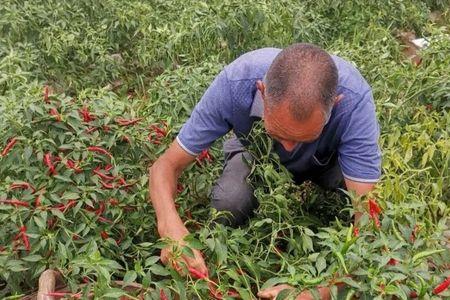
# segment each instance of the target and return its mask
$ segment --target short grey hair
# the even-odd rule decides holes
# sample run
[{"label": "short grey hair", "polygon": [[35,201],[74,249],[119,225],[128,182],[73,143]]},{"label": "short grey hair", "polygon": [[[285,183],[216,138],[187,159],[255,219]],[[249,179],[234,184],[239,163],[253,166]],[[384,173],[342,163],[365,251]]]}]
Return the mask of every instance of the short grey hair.
[{"label": "short grey hair", "polygon": [[336,95],[338,79],[338,73],[337,68],[333,60],[329,54],[318,46],[306,43],[296,43],[282,50],[276,57],[272,63],[264,79],[266,87],[266,96],[269,107],[277,106],[282,101],[289,101],[290,110],[295,118],[300,121],[307,119],[315,108],[320,105],[324,112],[326,119],[330,115],[333,103],[333,99]]}]

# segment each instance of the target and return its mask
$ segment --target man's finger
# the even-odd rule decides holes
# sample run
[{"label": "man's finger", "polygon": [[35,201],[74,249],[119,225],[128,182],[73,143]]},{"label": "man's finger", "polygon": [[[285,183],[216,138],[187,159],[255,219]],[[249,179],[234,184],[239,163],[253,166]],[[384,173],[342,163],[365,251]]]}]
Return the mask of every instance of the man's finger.
[{"label": "man's finger", "polygon": [[262,290],[263,291],[258,292],[258,297],[262,298],[263,299],[273,299],[283,290],[288,289],[292,289],[292,287],[286,284],[281,284],[283,285],[279,285]]},{"label": "man's finger", "polygon": [[194,250],[194,258],[190,257],[184,257],[183,256],[184,260],[188,266],[195,269],[201,273],[206,275],[207,277],[208,275],[208,270],[206,266],[206,264],[200,251],[196,250]]}]

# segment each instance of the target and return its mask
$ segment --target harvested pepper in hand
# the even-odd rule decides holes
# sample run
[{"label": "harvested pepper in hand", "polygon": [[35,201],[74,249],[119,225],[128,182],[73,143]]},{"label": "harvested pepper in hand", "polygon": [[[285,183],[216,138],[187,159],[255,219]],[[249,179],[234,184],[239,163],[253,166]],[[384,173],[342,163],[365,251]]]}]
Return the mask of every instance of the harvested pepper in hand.
[{"label": "harvested pepper in hand", "polygon": [[192,277],[194,277],[196,279],[207,279],[207,274],[205,274],[195,269],[196,268],[189,267],[188,270]]}]

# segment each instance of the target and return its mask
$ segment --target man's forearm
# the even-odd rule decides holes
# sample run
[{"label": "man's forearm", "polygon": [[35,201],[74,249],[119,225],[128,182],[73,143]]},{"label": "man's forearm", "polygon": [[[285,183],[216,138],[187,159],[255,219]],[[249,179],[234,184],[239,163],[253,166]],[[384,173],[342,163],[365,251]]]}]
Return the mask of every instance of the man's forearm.
[{"label": "man's forearm", "polygon": [[176,209],[174,199],[176,195],[176,188],[178,177],[177,171],[169,167],[164,165],[164,162],[157,162],[150,168],[150,177],[149,181],[150,191],[150,198],[156,214],[159,234],[163,237],[170,235],[168,231],[171,227],[185,227],[181,220]]}]

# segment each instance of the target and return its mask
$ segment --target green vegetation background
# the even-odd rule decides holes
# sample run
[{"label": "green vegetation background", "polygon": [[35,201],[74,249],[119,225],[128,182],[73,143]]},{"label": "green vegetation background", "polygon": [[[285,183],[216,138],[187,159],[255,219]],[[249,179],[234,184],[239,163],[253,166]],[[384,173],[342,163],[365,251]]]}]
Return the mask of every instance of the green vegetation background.
[{"label": "green vegetation background", "polygon": [[[48,258],[38,250],[28,259],[0,251],[0,296],[32,291],[41,270],[56,266],[69,278],[74,289],[83,276],[97,279],[95,294],[115,297],[122,292],[108,289],[111,278],[139,282],[154,289],[146,295],[157,299],[159,288],[165,288],[167,295],[179,294],[183,297],[208,297],[205,284],[186,281],[156,264],[158,246],[153,213],[146,201],[146,165],[161,153],[173,138],[208,85],[221,68],[241,54],[260,47],[282,47],[295,42],[312,42],[355,63],[373,88],[382,135],[380,140],[383,153],[383,177],[377,193],[385,213],[382,226],[386,233],[367,234],[366,238],[373,242],[354,244],[351,254],[345,257],[346,267],[356,272],[355,281],[348,284],[354,292],[381,298],[394,294],[402,298],[423,279],[427,297],[431,297],[431,287],[450,275],[448,270],[410,261],[414,254],[437,249],[443,244],[442,231],[448,229],[445,218],[450,212],[449,164],[450,156],[450,42],[449,38],[450,14],[448,1],[342,1],[244,1],[240,0],[186,1],[87,1],[23,1],[3,0],[0,9],[0,146],[6,145],[8,139],[30,127],[24,113],[32,105],[41,105],[43,85],[49,85],[55,94],[92,104],[100,112],[143,117],[148,124],[168,119],[172,131],[161,147],[152,147],[129,159],[130,170],[138,174],[139,188],[132,198],[142,209],[123,217],[127,226],[127,243],[119,250],[98,238],[88,239],[84,247],[76,247],[61,233],[55,232],[56,241],[51,247],[58,255]],[[223,227],[203,229],[195,236],[206,248],[211,266],[223,289],[234,286],[246,300],[273,277],[296,284],[300,288],[310,287],[305,278],[331,278],[341,262],[332,251],[342,248],[348,228],[332,217],[336,213],[348,220],[348,212],[341,212],[343,203],[333,204],[328,197],[310,187],[313,194],[303,193],[263,162],[268,187],[257,192],[262,204],[259,214],[249,227],[233,231]],[[195,166],[181,179],[186,188],[178,200],[183,218],[188,208],[201,224],[209,224],[208,197],[209,187],[220,172],[221,155],[219,143],[212,150],[215,162],[207,167]],[[399,259],[405,262],[404,270],[385,271],[384,267],[391,257],[379,249],[394,243],[392,230],[398,227],[400,237],[407,241],[416,225],[421,228],[419,243],[398,246]],[[399,33],[411,31],[419,37],[433,37],[430,47],[420,52],[422,63],[416,67],[404,58]],[[11,180],[25,180],[23,161],[17,157],[0,161],[0,198],[7,195]],[[7,224],[19,223],[10,210],[0,208],[0,242],[7,244],[14,231]],[[281,257],[273,250],[279,236],[287,252]],[[435,256],[436,262],[444,262],[450,258],[448,251]],[[137,132],[129,132],[131,136],[143,142],[132,151],[138,151],[145,139]],[[431,20],[430,13],[437,10],[442,13],[438,20]],[[236,273],[239,268],[246,269],[247,276]],[[90,224],[92,234],[99,231],[95,224]],[[317,227],[328,226],[318,235]],[[298,203],[296,197],[302,198],[303,206]],[[304,226],[313,226],[313,232]],[[36,137],[29,133],[30,140]]]}]

